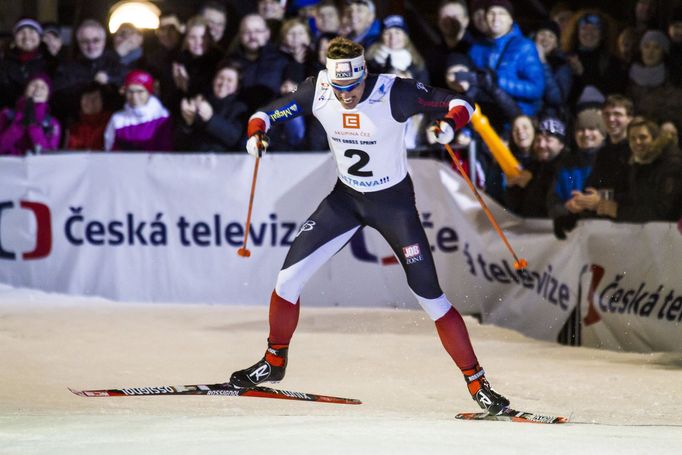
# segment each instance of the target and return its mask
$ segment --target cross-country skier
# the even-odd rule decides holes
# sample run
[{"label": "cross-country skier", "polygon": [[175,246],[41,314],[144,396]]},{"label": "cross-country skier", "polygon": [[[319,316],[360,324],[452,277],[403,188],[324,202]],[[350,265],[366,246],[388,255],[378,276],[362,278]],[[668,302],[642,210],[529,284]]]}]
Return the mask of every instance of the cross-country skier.
[{"label": "cross-country skier", "polygon": [[434,321],[443,346],[463,373],[472,398],[485,410],[492,414],[500,414],[510,402],[492,389],[478,363],[463,319],[441,290],[430,248],[416,208],[412,181],[408,174],[404,137],[406,121],[416,113],[430,113],[444,116],[430,126],[426,133],[439,143],[450,143],[456,130],[468,124],[473,110],[470,102],[448,91],[430,87],[411,79],[404,79],[388,74],[367,74],[363,46],[343,38],[331,40],[327,55],[326,68],[300,85],[297,91],[272,103],[252,115],[249,121],[247,151],[258,158],[268,147],[267,132],[272,124],[312,113],[323,125],[338,167],[338,180],[334,188],[304,224],[290,249],[280,272],[270,301],[268,346],[263,358],[253,366],[233,373],[229,383],[241,388],[283,380],[287,363],[288,348],[299,318],[300,294],[308,279],[364,226],[374,227],[387,240],[405,271],[410,288],[423,308]]}]

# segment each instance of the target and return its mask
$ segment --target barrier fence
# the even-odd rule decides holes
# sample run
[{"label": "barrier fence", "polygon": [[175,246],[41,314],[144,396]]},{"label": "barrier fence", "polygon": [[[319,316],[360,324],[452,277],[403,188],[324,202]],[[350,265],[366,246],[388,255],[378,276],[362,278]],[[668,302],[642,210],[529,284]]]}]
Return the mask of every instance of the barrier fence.
[{"label": "barrier fence", "polygon": [[[254,161],[247,155],[181,154],[69,154],[0,158],[0,281],[9,285],[77,295],[95,295],[121,301],[212,303],[266,305],[284,257],[300,226],[335,183],[336,170],[330,154],[274,154],[263,157],[256,190],[248,260],[235,254],[241,243]],[[519,255],[529,260],[527,272],[514,271],[512,259],[462,179],[447,165],[430,159],[409,159],[423,225],[430,240],[442,288],[462,313],[479,315],[484,322],[512,328],[539,339],[636,351],[682,351],[682,236],[674,223],[618,224],[600,220],[581,222],[565,241],[554,239],[550,220],[520,220],[486,197],[487,203]],[[387,243],[370,227],[360,233],[310,280],[301,297],[302,305],[419,308]]]}]

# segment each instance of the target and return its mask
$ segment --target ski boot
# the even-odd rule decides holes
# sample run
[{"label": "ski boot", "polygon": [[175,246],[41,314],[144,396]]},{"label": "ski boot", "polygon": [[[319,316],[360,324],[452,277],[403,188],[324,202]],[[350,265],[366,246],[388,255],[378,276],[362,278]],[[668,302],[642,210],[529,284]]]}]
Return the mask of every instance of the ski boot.
[{"label": "ski boot", "polygon": [[477,364],[471,371],[471,374],[465,374],[464,376],[467,383],[467,387],[472,397],[480,407],[491,415],[499,415],[508,407],[510,403],[508,399],[495,391],[490,385],[485,376],[484,370]]},{"label": "ski boot", "polygon": [[251,367],[232,373],[229,384],[237,388],[250,388],[265,383],[276,383],[281,381],[284,377],[287,363],[288,349],[288,345],[275,345],[268,343],[268,347],[263,358]]}]

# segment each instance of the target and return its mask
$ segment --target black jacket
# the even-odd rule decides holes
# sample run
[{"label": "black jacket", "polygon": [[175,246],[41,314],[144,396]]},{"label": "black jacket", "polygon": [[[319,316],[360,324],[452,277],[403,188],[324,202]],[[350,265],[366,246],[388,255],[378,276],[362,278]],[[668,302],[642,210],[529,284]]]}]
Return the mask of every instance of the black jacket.
[{"label": "black jacket", "polygon": [[175,149],[193,151],[236,151],[241,150],[249,112],[246,104],[237,99],[237,95],[232,94],[220,100],[212,95],[207,96],[207,100],[212,106],[214,113],[207,123],[197,117],[194,124],[190,126],[181,120]]},{"label": "black jacket", "polygon": [[667,147],[659,157],[650,164],[631,164],[629,174],[629,190],[625,196],[616,194],[616,200],[618,204],[617,221],[642,223],[652,221],[677,221],[682,215],[682,155],[679,149],[671,145]]},{"label": "black jacket", "polygon": [[523,217],[538,218],[548,218],[547,195],[551,190],[556,174],[561,155],[550,161],[543,161],[531,160],[526,169],[534,175],[524,189],[519,186],[508,186],[505,193],[505,205],[513,212]]},{"label": "black jacket", "polygon": [[56,63],[56,60],[40,48],[31,59],[22,62],[20,56],[21,52],[17,48],[12,48],[7,53],[4,58],[0,60],[0,107],[13,107],[16,103],[18,99],[23,93],[25,87],[31,76],[40,73],[44,73],[52,77]]}]

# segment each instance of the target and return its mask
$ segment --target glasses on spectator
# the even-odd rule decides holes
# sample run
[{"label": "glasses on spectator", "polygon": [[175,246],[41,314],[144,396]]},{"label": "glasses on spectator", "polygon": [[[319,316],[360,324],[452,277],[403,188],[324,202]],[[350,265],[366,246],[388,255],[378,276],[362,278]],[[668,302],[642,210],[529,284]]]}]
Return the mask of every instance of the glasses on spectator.
[{"label": "glasses on spectator", "polygon": [[145,89],[127,88],[125,91],[126,94],[130,94],[133,95],[145,93],[146,91]]},{"label": "glasses on spectator", "polygon": [[97,44],[101,43],[103,40],[102,38],[98,37],[94,38],[88,39],[79,39],[78,42],[80,44],[86,45]]}]

